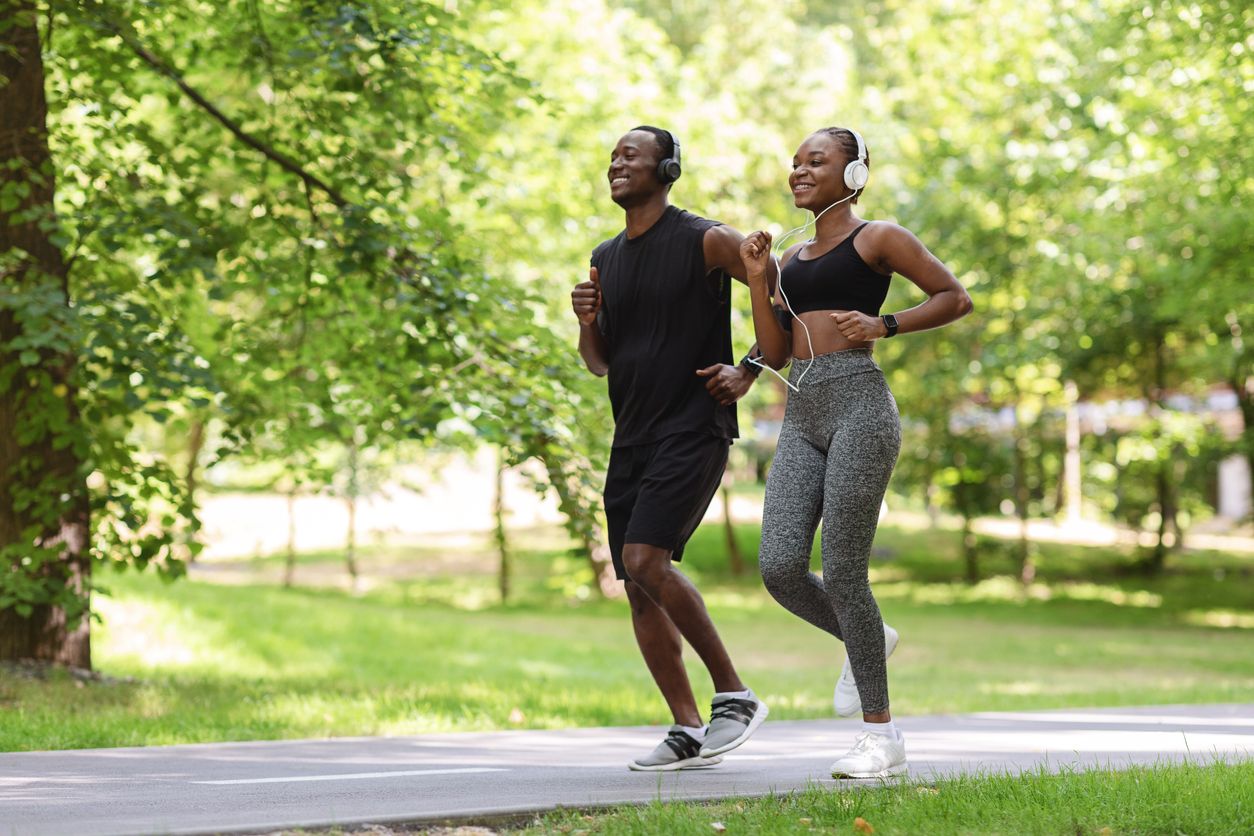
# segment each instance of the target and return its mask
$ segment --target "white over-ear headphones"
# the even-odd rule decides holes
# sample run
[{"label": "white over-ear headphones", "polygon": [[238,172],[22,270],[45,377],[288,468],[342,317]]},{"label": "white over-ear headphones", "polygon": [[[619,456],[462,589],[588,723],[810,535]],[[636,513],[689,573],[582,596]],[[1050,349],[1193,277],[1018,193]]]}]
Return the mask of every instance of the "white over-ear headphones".
[{"label": "white over-ear headphones", "polygon": [[850,128],[845,128],[855,138],[857,146],[857,158],[850,161],[844,169],[843,178],[844,182],[847,187],[856,191],[864,188],[869,178],[869,170],[866,160],[867,156],[865,144],[862,137],[857,131]]}]

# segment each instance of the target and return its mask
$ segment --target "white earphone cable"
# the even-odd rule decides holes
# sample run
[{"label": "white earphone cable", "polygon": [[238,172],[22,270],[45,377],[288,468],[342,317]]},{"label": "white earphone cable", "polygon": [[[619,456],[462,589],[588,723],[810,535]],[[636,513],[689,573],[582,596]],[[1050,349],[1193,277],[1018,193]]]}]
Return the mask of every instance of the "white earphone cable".
[{"label": "white earphone cable", "polygon": [[814,224],[830,209],[857,196],[859,189],[830,205],[816,215],[809,222],[786,233],[777,240],[772,248],[771,257],[777,268],[776,287],[790,314],[801,326],[805,333],[810,355],[806,366],[799,376],[796,384],[794,384],[769,365],[756,358],[749,358],[751,362],[771,372],[782,381],[794,392],[798,392],[801,384],[813,363],[815,356],[811,335],[809,329],[792,308],[783,287],[782,274],[782,267],[777,253],[785,251],[784,243],[790,238]]}]

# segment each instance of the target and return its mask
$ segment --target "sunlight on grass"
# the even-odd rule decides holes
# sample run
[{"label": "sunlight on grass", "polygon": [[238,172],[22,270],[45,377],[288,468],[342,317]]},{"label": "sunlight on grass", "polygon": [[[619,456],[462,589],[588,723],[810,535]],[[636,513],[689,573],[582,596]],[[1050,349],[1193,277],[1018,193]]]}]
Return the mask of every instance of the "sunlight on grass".
[{"label": "sunlight on grass", "polygon": [[1129,592],[1114,586],[1091,583],[1068,582],[1054,585],[1051,589],[1054,597],[1080,601],[1100,601],[1122,607],[1157,608],[1163,605],[1163,595],[1141,590]]},{"label": "sunlight on grass", "polygon": [[714,834],[863,833],[941,836],[981,834],[1032,834],[1202,833],[1227,834],[1248,833],[1254,762],[1231,763],[1201,759],[1193,763],[1050,773],[1042,769],[1021,775],[979,774],[937,781],[911,780],[834,790],[831,784],[753,799],[731,799],[710,803],[654,802],[646,806],[622,807],[589,815],[576,810],[547,813],[528,829],[509,833],[582,833],[624,836],[681,836]]},{"label": "sunlight on grass", "polygon": [[[0,751],[328,736],[665,724],[670,716],[639,655],[626,601],[582,600],[573,591],[588,586],[587,566],[565,552],[518,552],[512,601],[500,605],[490,563],[477,567],[462,553],[440,560],[444,575],[424,564],[409,574],[401,554],[386,553],[389,572],[371,577],[365,595],[317,587],[282,588],[271,583],[217,584],[212,571],[171,586],[146,573],[102,576],[110,591],[95,598],[105,622],[93,632],[97,667],[107,679],[83,687],[63,676],[36,681],[0,677],[0,704],[14,722],[0,724]],[[903,715],[1248,700],[1254,691],[1254,658],[1246,647],[1254,616],[1245,588],[1250,574],[1230,566],[1219,580],[1214,560],[1153,579],[1126,574],[1127,555],[1108,550],[1065,550],[1042,556],[1037,583],[1022,587],[1005,557],[996,575],[974,586],[962,582],[957,539],[942,532],[907,538],[885,529],[887,557],[872,569],[885,618],[901,631],[902,642],[889,667],[894,712]],[[773,720],[831,718],[831,688],[844,660],[843,644],[784,611],[764,589],[752,566],[744,577],[730,576],[721,529],[707,526],[694,538],[681,569],[694,575],[739,672],[771,704]],[[689,649],[684,658],[699,706],[707,706],[714,687],[700,660]]]},{"label": "sunlight on grass", "polygon": [[993,602],[1026,603],[1030,601],[1045,602],[1053,600],[1098,601],[1122,607],[1153,608],[1162,607],[1163,595],[1146,591],[1128,591],[1116,586],[1085,582],[1034,583],[1026,585],[1009,576],[998,576],[972,584],[960,583],[879,582],[874,587],[877,598],[903,598],[919,604],[945,605],[959,603]]},{"label": "sunlight on grass", "polygon": [[1199,626],[1229,629],[1254,630],[1254,613],[1239,613],[1227,610],[1190,610],[1183,615],[1183,619],[1186,623]]},{"label": "sunlight on grass", "polygon": [[472,612],[489,608],[501,602],[499,590],[486,586],[477,588],[465,589],[454,594],[450,599],[450,603],[459,609]]},{"label": "sunlight on grass", "polygon": [[1045,683],[1034,681],[1016,681],[1004,683],[983,683],[978,686],[978,690],[982,693],[991,694],[1003,694],[1019,696],[1049,693],[1065,693],[1065,689],[1054,687],[1052,688]]},{"label": "sunlight on grass", "polygon": [[750,594],[732,589],[713,589],[703,593],[703,597],[709,607],[732,609],[743,612],[753,612],[779,606],[773,600],[757,591]]},{"label": "sunlight on grass", "polygon": [[519,664],[519,669],[529,677],[539,678],[543,677],[564,678],[570,674],[569,666],[541,660],[522,660]]},{"label": "sunlight on grass", "polygon": [[229,641],[221,626],[204,621],[191,610],[159,598],[138,599],[128,595],[113,597],[97,595],[93,603],[103,620],[93,638],[98,666],[118,668],[138,673],[156,670],[213,670],[240,676],[261,676],[266,666],[255,659],[245,659]]},{"label": "sunlight on grass", "polygon": [[314,693],[302,692],[272,695],[250,712],[260,721],[277,725],[292,724],[311,729],[323,729],[323,734],[372,734],[378,729],[372,718],[380,714],[380,702],[369,694]]},{"label": "sunlight on grass", "polygon": [[186,667],[200,664],[210,649],[197,634],[188,631],[173,608],[156,601],[122,601],[98,595],[93,604],[103,623],[96,630],[95,640],[99,648],[108,648],[108,656],[116,660],[131,659],[140,667]]}]

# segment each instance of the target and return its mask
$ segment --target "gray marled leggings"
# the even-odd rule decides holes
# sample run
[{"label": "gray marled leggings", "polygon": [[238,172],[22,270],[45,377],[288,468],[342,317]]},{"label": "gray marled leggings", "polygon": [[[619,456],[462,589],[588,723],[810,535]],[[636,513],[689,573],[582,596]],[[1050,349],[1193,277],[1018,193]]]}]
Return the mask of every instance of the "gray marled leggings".
[{"label": "gray marled leggings", "polygon": [[[883,497],[900,449],[900,427],[896,403],[868,348],[818,355],[797,392],[790,392],[776,454],[767,479],[759,562],[765,586],[781,605],[806,621],[844,641],[865,714],[889,709],[882,617],[869,585],[868,562]],[[822,581],[809,570],[812,543],[820,517],[822,521]],[[793,384],[809,364],[794,359],[790,375]]]}]

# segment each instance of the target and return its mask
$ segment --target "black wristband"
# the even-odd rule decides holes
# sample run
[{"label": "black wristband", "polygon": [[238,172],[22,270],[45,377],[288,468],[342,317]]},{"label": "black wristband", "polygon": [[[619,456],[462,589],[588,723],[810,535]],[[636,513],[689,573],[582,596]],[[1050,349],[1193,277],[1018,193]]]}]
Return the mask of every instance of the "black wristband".
[{"label": "black wristband", "polygon": [[751,356],[748,354],[740,361],[739,365],[751,373],[756,378],[760,373],[763,367],[751,361]]},{"label": "black wristband", "polygon": [[887,329],[886,338],[895,336],[898,332],[898,323],[894,315],[890,314],[882,315],[882,319]]}]

